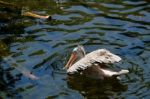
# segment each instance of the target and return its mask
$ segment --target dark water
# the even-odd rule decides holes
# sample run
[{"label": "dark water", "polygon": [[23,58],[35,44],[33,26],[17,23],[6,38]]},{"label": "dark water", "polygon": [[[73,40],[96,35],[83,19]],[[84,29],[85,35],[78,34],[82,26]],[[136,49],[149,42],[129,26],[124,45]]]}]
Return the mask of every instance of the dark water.
[{"label": "dark water", "polygon": [[[85,98],[96,99],[150,99],[150,4],[148,0],[102,0],[60,0],[59,2],[50,0],[24,0],[20,1],[16,0],[4,0],[29,9],[29,11],[33,11],[40,14],[47,14],[52,15],[53,20],[45,20],[26,17],[19,17],[19,13],[4,9],[5,5],[1,6],[0,13],[4,14],[1,18],[0,49],[0,98],[27,99],[84,99]],[[62,69],[66,62],[72,50],[78,43],[84,45],[87,52],[89,52],[101,48],[105,48],[116,54],[120,55],[122,58],[121,68],[127,69],[131,70],[129,74],[122,77],[121,81],[112,80],[110,81],[101,81],[92,79],[76,77],[77,78],[68,77],[65,71]],[[24,74],[29,72],[33,72],[31,73],[40,79],[34,80],[30,79]]]}]

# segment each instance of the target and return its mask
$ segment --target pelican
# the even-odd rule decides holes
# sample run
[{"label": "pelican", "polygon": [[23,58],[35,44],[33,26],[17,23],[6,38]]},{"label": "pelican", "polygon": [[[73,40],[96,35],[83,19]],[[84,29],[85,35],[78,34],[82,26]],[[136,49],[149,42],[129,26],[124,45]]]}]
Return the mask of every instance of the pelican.
[{"label": "pelican", "polygon": [[101,79],[114,77],[119,78],[120,75],[126,74],[130,71],[126,70],[123,69],[118,71],[110,69],[107,65],[106,67],[107,64],[112,64],[116,62],[118,62],[122,59],[120,57],[116,55],[105,49],[99,49],[91,52],[87,54],[86,55],[85,50],[83,46],[82,45],[78,45],[78,46],[74,48],[70,57],[67,63],[64,68],[65,69],[66,69],[68,74],[73,74],[78,73],[82,75],[89,76],[89,77]]}]

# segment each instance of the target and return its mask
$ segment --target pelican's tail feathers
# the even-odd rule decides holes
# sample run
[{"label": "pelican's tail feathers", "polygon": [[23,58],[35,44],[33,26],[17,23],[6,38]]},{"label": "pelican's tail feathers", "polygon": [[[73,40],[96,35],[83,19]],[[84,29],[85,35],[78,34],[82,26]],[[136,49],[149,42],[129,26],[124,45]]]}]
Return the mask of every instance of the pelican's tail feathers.
[{"label": "pelican's tail feathers", "polygon": [[116,75],[119,75],[117,76],[122,75],[129,73],[129,70],[123,70],[119,71]]}]

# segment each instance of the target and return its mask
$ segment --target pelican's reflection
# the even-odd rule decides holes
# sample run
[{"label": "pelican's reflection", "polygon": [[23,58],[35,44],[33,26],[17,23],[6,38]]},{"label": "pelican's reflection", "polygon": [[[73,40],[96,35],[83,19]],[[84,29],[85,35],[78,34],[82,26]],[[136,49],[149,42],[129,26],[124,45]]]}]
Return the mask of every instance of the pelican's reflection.
[{"label": "pelican's reflection", "polygon": [[111,97],[113,98],[117,98],[117,95],[120,95],[120,93],[126,91],[128,87],[126,86],[128,85],[124,85],[118,80],[113,78],[111,79],[101,80],[88,78],[80,75],[72,75],[67,77],[67,81],[68,87],[74,90],[76,90],[80,92],[84,97],[89,98],[95,99],[100,98],[98,99],[104,98],[106,99]]}]

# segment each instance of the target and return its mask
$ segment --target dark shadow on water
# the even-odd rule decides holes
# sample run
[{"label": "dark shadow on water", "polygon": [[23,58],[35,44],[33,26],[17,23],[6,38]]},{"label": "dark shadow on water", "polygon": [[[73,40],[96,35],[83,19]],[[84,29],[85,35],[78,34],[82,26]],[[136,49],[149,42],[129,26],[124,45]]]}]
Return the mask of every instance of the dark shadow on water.
[{"label": "dark shadow on water", "polygon": [[97,79],[88,78],[83,76],[77,75],[72,75],[67,77],[67,81],[68,87],[74,90],[75,90],[79,91],[82,95],[88,99],[109,99],[110,97],[114,98],[118,98],[116,97],[115,96],[122,93],[123,92],[127,91],[128,87],[127,85],[123,85],[119,80],[115,79],[107,79],[103,80]]},{"label": "dark shadow on water", "polygon": [[20,98],[21,99],[21,97],[18,92],[14,89],[15,85],[18,80],[21,80],[21,76],[23,75],[19,74],[18,74],[14,76],[15,75],[12,75],[10,71],[14,70],[12,69],[14,68],[8,68],[6,69],[2,68],[1,64],[5,64],[1,62],[0,63],[0,99],[4,99],[1,97],[7,97],[5,96],[12,98]]}]

